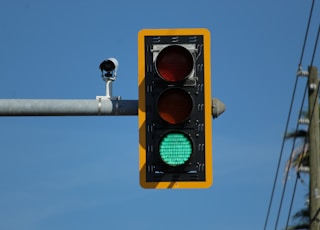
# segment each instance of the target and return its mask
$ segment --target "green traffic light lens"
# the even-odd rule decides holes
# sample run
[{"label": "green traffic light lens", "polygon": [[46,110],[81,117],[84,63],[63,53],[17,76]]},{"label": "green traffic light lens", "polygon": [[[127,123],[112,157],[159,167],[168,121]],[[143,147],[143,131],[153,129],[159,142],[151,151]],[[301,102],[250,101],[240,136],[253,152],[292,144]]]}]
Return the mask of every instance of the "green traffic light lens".
[{"label": "green traffic light lens", "polygon": [[184,80],[189,77],[193,70],[194,62],[192,54],[185,47],[177,45],[168,46],[161,50],[155,62],[156,70],[162,79],[169,82],[178,82]]},{"label": "green traffic light lens", "polygon": [[190,140],[186,135],[182,133],[174,132],[175,133],[170,133],[165,136],[160,142],[159,148],[160,156],[164,163],[170,166],[179,166],[184,164],[190,159],[192,152],[192,144]]}]

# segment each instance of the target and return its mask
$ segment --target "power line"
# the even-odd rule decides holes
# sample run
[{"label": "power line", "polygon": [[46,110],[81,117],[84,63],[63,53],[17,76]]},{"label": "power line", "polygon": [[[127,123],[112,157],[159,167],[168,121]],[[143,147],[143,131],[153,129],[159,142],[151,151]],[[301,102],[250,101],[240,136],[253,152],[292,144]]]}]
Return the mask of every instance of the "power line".
[{"label": "power line", "polygon": [[[273,186],[269,203],[267,214],[264,227],[264,230],[266,230],[268,222],[271,209],[273,201],[275,189],[276,187],[276,181],[277,183],[280,168],[280,164],[281,164],[284,146],[285,141],[285,137],[284,136],[282,143],[278,161],[277,167],[274,180]],[[298,77],[297,75],[296,80],[294,86],[293,93],[291,99],[291,101],[288,115],[285,128],[285,132],[283,133],[287,133],[288,128],[292,110],[293,105],[296,91],[298,81]]]},{"label": "power line", "polygon": [[[297,174],[293,190],[293,193],[291,199],[286,225],[286,230],[288,227],[289,221],[291,214],[293,204],[298,181],[299,177],[298,172]],[[312,56],[310,67],[314,66],[313,65],[314,60],[317,48],[318,40],[319,40],[320,28],[320,24],[319,24],[316,38]],[[314,113],[317,101],[318,100],[315,100],[313,106],[311,115],[308,117],[313,117],[313,113]],[[308,86],[307,84],[304,93],[303,99],[302,101],[304,102],[307,90],[307,86]],[[300,109],[299,117],[301,117],[301,115],[303,107],[303,102],[302,105]],[[306,138],[304,141],[303,150],[304,152],[305,150],[306,142]],[[317,87],[317,95],[319,95],[319,87]],[[296,131],[298,131],[299,122],[298,121]],[[298,166],[298,171],[301,164],[301,159]],[[289,170],[288,170],[285,178],[287,179],[288,174]],[[289,161],[289,165],[288,168],[290,168],[290,165],[291,161]],[[281,203],[282,205],[283,196],[281,199]],[[279,211],[278,215],[280,213],[280,209]],[[293,143],[293,147],[294,149],[294,145]],[[310,23],[309,21],[308,25]],[[295,144],[295,139],[294,142]],[[292,153],[293,155],[293,150]]]},{"label": "power line", "polygon": [[[273,201],[276,185],[278,178],[280,167],[282,160],[283,153],[285,140],[285,136],[282,141],[279,157],[276,170],[274,181],[273,185],[270,199],[267,212],[264,228],[264,230],[266,230],[268,223],[270,213]],[[314,4],[314,0],[312,2],[310,11],[306,30],[304,38],[303,46],[301,52],[298,68],[298,73],[302,73],[302,63],[306,44],[309,32],[310,25],[313,12]],[[291,99],[290,106],[286,123],[285,128],[285,132],[283,133],[287,133],[293,105],[294,100],[298,81],[298,76],[300,75],[297,75],[295,82]],[[277,222],[278,222],[278,216],[277,218]],[[276,224],[277,227],[277,223]]]},{"label": "power line", "polygon": [[[286,172],[284,184],[281,197],[279,206],[277,216],[275,225],[275,229],[277,228],[281,212],[283,202],[285,193],[286,191],[287,184],[289,171],[290,171],[291,163],[291,161],[292,160],[289,160],[288,169]],[[299,113],[299,117],[301,117],[303,109],[303,107],[307,90],[307,84],[306,84],[301,105]],[[292,152],[293,153],[296,141],[297,138],[295,137],[293,141],[291,152],[291,156],[292,155]],[[299,128],[299,121],[296,126],[295,132],[297,132]],[[285,136],[284,138],[284,142],[286,140]],[[290,159],[292,158],[290,156]]]},{"label": "power line", "polygon": [[[298,179],[300,178],[300,174],[298,171],[296,174],[296,178],[294,186],[289,209],[287,219],[286,225],[285,229],[287,229],[289,224],[289,220],[291,215],[292,208],[295,196],[297,185]],[[307,140],[308,139],[304,138],[304,142],[302,150],[302,153],[305,154],[306,150]],[[303,99],[303,101],[304,102],[306,96],[307,88],[307,83],[305,89]],[[300,168],[302,161],[301,157],[297,167],[297,171]],[[300,109],[299,118],[301,117],[303,107],[303,102],[302,104],[302,105]],[[296,132],[298,129],[299,121],[298,123]],[[291,156],[292,156],[293,152],[292,150]],[[291,159],[293,158],[289,158]],[[293,146],[294,148],[294,145]],[[291,160],[290,161],[291,163]],[[288,170],[289,172],[289,169]]]},{"label": "power line", "polygon": [[[285,229],[288,229],[289,222],[291,215],[292,208],[296,192],[297,185],[298,183],[297,184],[299,177],[300,179],[300,175],[299,170],[296,174],[296,178],[294,186],[292,195],[289,209],[287,219],[286,225]],[[304,141],[303,150],[303,154],[305,154],[306,150],[306,138]],[[298,166],[298,171],[300,167],[302,162],[302,159],[300,159]]]},{"label": "power line", "polygon": [[315,43],[313,52],[310,66],[313,66],[313,64],[317,48],[319,38],[320,30],[320,25],[319,23],[317,35]]},{"label": "power line", "polygon": [[304,40],[302,49],[300,57],[299,65],[298,65],[300,69],[302,65],[302,62],[304,54],[306,44],[308,36],[310,26],[311,22],[311,20],[313,12],[314,5],[315,1],[313,0],[312,2],[310,11],[308,21],[306,30]]},{"label": "power line", "polygon": [[[293,190],[293,193],[291,199],[286,225],[285,229],[289,228],[288,227],[289,221],[291,214],[293,204],[298,180],[300,176],[299,177],[299,172],[297,172],[297,174]],[[314,66],[313,65],[314,60],[318,42],[320,31],[320,25],[319,25],[316,39],[312,56],[310,67]],[[310,118],[314,116],[313,115],[316,107],[317,100],[315,100],[312,107],[312,113],[310,114],[309,115]],[[306,148],[307,140],[305,137],[303,148],[303,154],[305,154]],[[303,98],[303,102],[305,100],[306,92],[308,85],[307,83],[305,90]],[[302,159],[300,159],[298,166],[298,171],[302,162]],[[319,95],[319,87],[317,84],[317,91],[316,95]],[[302,111],[302,107],[301,105],[299,116],[300,118]],[[310,119],[309,127],[308,128],[310,127],[311,123],[312,120]],[[299,122],[298,122],[297,126],[297,130],[298,130]],[[318,213],[320,208],[319,206]],[[287,179],[287,174],[286,177]]]}]

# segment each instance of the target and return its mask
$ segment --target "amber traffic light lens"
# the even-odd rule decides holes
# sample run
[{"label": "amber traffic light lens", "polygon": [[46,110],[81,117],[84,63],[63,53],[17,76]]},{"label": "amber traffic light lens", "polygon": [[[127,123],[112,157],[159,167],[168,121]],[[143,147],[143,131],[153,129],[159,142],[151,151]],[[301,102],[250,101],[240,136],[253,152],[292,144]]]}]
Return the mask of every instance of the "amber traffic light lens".
[{"label": "amber traffic light lens", "polygon": [[177,88],[172,88],[168,90],[167,90],[161,94],[158,100],[158,104],[157,106],[160,117],[165,121],[171,124],[178,124],[184,122],[189,118],[193,108],[193,103],[192,99],[189,94],[185,91],[181,89]]},{"label": "amber traffic light lens", "polygon": [[181,81],[189,77],[192,72],[194,63],[193,57],[189,51],[185,47],[176,45],[171,45],[173,46],[168,46],[161,50],[157,57],[155,65],[156,65],[156,69],[161,78],[169,82],[176,82]]}]

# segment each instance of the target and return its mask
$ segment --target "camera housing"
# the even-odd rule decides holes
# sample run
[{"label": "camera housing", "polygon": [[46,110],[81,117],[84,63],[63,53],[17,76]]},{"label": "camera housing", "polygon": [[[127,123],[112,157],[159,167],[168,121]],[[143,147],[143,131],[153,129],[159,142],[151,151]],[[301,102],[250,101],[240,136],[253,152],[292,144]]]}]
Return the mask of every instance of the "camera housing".
[{"label": "camera housing", "polygon": [[114,58],[109,58],[105,60],[99,65],[99,67],[102,73],[102,76],[103,80],[106,80],[106,78],[116,78],[117,72],[117,70],[119,66],[119,62]]},{"label": "camera housing", "polygon": [[101,71],[101,76],[106,85],[106,95],[104,96],[96,96],[96,98],[101,104],[101,100],[119,100],[122,98],[119,96],[113,97],[112,94],[112,84],[116,79],[117,74],[117,70],[119,66],[119,64],[118,60],[112,57],[105,60],[100,63],[99,68]]}]

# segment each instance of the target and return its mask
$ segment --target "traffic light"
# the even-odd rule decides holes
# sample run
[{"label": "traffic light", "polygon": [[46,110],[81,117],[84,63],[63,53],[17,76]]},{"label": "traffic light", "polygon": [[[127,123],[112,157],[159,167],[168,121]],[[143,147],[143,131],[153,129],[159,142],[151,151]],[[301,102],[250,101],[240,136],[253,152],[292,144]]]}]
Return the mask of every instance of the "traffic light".
[{"label": "traffic light", "polygon": [[212,121],[210,51],[210,32],[206,29],[146,29],[140,31],[138,35],[138,73],[139,95],[139,155],[140,183],[143,188],[209,188],[212,183]]}]

